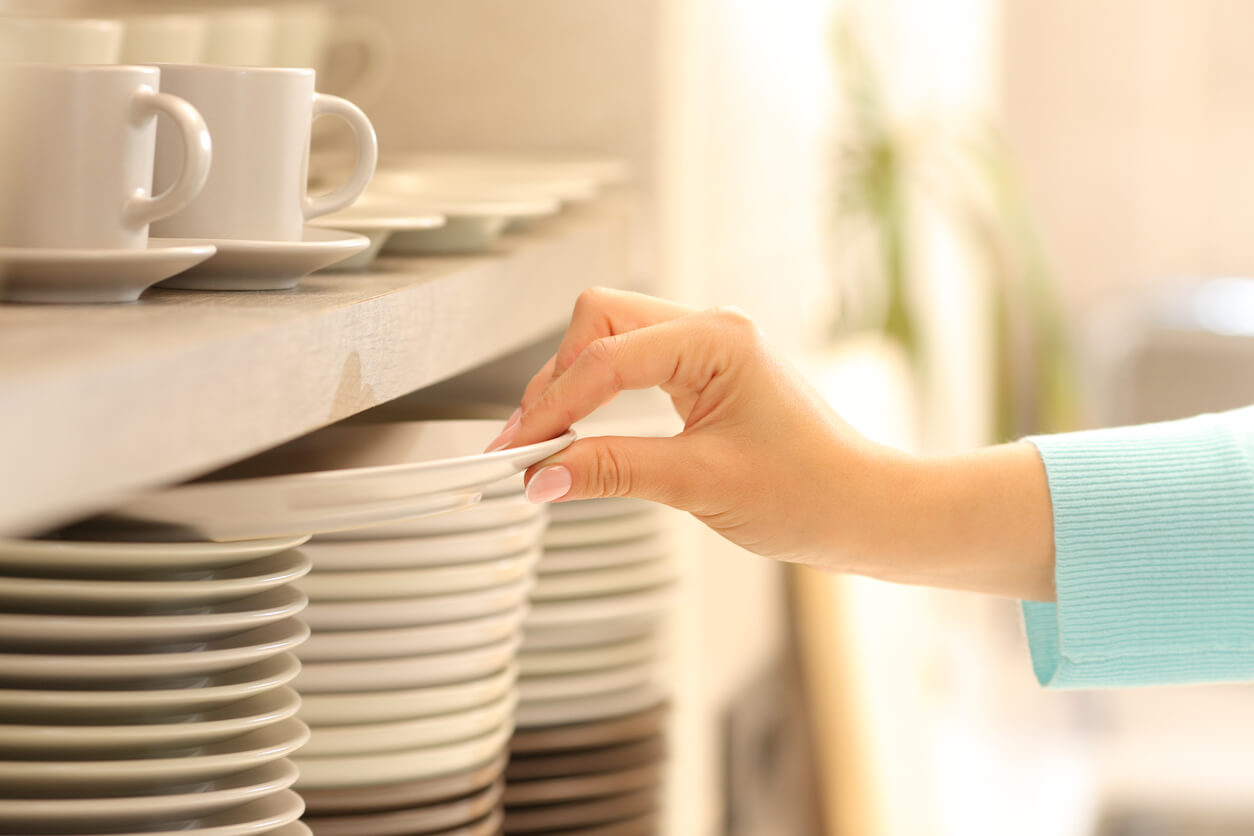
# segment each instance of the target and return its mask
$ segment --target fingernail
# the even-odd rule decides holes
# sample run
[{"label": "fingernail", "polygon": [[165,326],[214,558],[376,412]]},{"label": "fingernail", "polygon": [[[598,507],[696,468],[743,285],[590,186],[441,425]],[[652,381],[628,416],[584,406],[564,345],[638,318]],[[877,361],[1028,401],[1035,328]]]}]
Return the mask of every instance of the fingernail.
[{"label": "fingernail", "polygon": [[490,443],[484,452],[494,452],[505,448],[513,439],[517,434],[521,416],[521,408],[518,408],[510,417],[500,435]]},{"label": "fingernail", "polygon": [[543,468],[534,475],[526,487],[526,498],[532,503],[539,504],[552,502],[565,496],[570,490],[572,486],[572,477],[568,468],[558,465]]}]

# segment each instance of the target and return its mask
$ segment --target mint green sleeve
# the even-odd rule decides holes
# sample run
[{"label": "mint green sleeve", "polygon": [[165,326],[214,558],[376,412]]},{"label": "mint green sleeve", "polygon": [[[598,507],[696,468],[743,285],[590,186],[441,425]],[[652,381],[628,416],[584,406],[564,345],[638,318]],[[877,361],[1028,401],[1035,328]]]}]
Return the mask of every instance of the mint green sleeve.
[{"label": "mint green sleeve", "polygon": [[1254,406],[1239,410],[1155,424],[1029,438],[1039,451],[1047,472],[1054,516],[1056,603],[1022,602],[1034,671],[1042,685],[1061,688],[1115,687],[1254,680]]}]

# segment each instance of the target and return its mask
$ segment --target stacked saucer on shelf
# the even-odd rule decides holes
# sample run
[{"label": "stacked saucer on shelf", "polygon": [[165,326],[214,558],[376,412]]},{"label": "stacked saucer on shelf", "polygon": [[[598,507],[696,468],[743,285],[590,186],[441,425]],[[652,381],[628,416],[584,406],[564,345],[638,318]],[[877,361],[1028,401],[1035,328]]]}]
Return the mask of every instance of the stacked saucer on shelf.
[{"label": "stacked saucer on shelf", "polygon": [[666,754],[665,733],[667,714],[665,703],[653,707],[607,719],[518,730],[511,741],[507,772],[505,833],[531,833],[596,834],[600,836],[653,836],[660,831],[658,804]]},{"label": "stacked saucer on shelf", "polygon": [[292,789],[297,770],[288,757],[308,739],[308,728],[296,716],[300,700],[292,685],[300,666],[292,651],[310,634],[298,617],[308,599],[292,584],[310,570],[309,557],[297,548],[306,537],[223,544],[0,539],[0,832],[31,834],[201,833],[294,835],[310,832],[298,820],[305,805]]},{"label": "stacked saucer on shelf", "polygon": [[[520,653],[518,724],[505,799],[507,833],[530,833],[566,829],[580,833],[655,834],[665,754],[661,719],[668,696],[663,662],[664,632],[675,570],[665,510],[637,500],[609,499],[554,504]],[[615,739],[615,729],[635,729]]]},{"label": "stacked saucer on shelf", "polygon": [[574,434],[509,450],[480,452],[501,428],[499,420],[438,420],[335,424],[190,482],[132,498],[92,523],[94,531],[109,527],[122,531],[139,524],[180,535],[222,541],[291,535],[323,534],[418,519],[471,506],[488,485],[519,475],[525,468],[565,448],[574,438]]},{"label": "stacked saucer on shelf", "polygon": [[307,615],[314,633],[300,653],[304,668],[296,683],[305,701],[300,715],[313,729],[310,742],[297,761],[302,773],[297,785],[309,805],[305,821],[318,836],[439,833],[496,834],[501,827],[505,761],[517,698],[517,653],[546,521],[545,508],[527,503],[519,476],[485,488],[483,502],[466,510],[420,520],[319,537],[307,547],[315,568],[300,584],[312,599]]}]

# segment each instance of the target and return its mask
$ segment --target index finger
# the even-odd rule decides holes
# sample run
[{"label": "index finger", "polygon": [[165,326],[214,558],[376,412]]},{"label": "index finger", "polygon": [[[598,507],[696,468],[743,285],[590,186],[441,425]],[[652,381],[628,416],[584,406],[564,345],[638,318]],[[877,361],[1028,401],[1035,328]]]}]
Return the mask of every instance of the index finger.
[{"label": "index finger", "polygon": [[529,384],[520,403],[524,411],[532,405],[549,385],[566,371],[589,344],[599,339],[616,336],[649,326],[672,320],[693,312],[685,306],[639,293],[603,288],[590,288],[579,295],[570,322],[546,376],[543,368]]},{"label": "index finger", "polygon": [[564,374],[557,378],[522,414],[510,446],[517,446],[555,437],[623,391],[661,386],[698,397],[727,366],[724,332],[711,317],[694,314],[610,337],[604,337],[590,343]]}]

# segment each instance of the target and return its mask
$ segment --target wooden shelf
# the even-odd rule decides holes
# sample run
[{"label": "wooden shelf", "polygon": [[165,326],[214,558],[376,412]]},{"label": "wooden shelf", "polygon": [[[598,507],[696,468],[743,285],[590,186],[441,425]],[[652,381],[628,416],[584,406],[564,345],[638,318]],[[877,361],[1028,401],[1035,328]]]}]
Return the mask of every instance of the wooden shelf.
[{"label": "wooden shelf", "polygon": [[129,493],[196,475],[493,360],[538,340],[564,325],[577,292],[593,284],[625,286],[631,203],[621,197],[607,197],[567,212],[522,235],[508,236],[492,255],[450,258],[384,258],[368,273],[314,275],[292,291],[267,293],[218,293],[150,291],[136,305],[55,307],[0,306],[0,535],[25,534],[108,507]]}]

